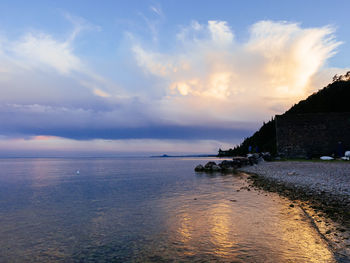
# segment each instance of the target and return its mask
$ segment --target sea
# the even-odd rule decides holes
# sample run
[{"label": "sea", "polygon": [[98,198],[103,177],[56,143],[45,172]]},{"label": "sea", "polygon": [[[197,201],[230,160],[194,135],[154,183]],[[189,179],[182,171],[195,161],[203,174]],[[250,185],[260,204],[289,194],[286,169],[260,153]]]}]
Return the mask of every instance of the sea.
[{"label": "sea", "polygon": [[249,187],[246,174],[195,173],[194,167],[212,160],[218,161],[214,158],[163,158],[119,157],[116,158],[0,158],[0,262],[243,262],[336,262],[332,250],[318,233],[309,219],[297,205],[291,207],[291,201],[274,194]]}]

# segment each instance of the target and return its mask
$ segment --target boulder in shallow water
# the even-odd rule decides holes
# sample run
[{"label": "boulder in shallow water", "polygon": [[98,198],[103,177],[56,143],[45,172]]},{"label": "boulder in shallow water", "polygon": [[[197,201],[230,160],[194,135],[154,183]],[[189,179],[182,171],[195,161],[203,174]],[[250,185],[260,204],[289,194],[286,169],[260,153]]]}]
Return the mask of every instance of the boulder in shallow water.
[{"label": "boulder in shallow water", "polygon": [[222,167],[222,171],[225,173],[232,173],[236,170],[232,167]]},{"label": "boulder in shallow water", "polygon": [[223,161],[219,164],[220,167],[224,169],[225,168],[234,167],[234,162],[232,161],[225,160]]},{"label": "boulder in shallow water", "polygon": [[241,167],[241,166],[248,165],[249,163],[249,158],[245,157],[238,156],[234,157],[233,156],[233,161],[236,166]]},{"label": "boulder in shallow water", "polygon": [[206,169],[207,169],[211,170],[213,165],[216,165],[216,163],[212,161],[208,162],[204,167]]},{"label": "boulder in shallow water", "polygon": [[200,164],[196,166],[195,169],[196,172],[200,172],[205,170],[205,168]]},{"label": "boulder in shallow water", "polygon": [[221,171],[221,167],[217,165],[213,165],[211,168],[212,171]]}]

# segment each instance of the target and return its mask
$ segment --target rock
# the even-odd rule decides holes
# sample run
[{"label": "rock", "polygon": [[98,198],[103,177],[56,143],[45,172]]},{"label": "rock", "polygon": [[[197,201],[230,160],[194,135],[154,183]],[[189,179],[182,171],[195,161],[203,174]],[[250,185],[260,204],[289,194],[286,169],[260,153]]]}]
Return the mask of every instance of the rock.
[{"label": "rock", "polygon": [[211,161],[207,163],[204,167],[206,169],[207,169],[211,170],[213,165],[216,165],[216,163]]},{"label": "rock", "polygon": [[239,167],[240,167],[244,165],[248,165],[249,163],[249,158],[240,156],[235,156],[237,157],[233,157],[234,166],[235,165]]},{"label": "rock", "polygon": [[268,152],[263,152],[262,155],[263,160],[268,161],[272,161],[272,157],[270,153]]},{"label": "rock", "polygon": [[290,204],[289,206],[293,208],[294,206],[294,204]]},{"label": "rock", "polygon": [[232,161],[231,161],[226,160],[222,161],[219,165],[221,168],[223,172],[231,173],[235,171],[235,168],[238,166]]},{"label": "rock", "polygon": [[258,163],[260,159],[260,155],[256,153],[252,154],[247,154],[248,161],[250,165],[257,164],[258,164]]},{"label": "rock", "polygon": [[350,157],[350,151],[346,151],[345,153],[345,157]]},{"label": "rock", "polygon": [[260,155],[258,153],[254,153],[253,156],[253,158],[258,159],[259,159]]},{"label": "rock", "polygon": [[236,170],[232,167],[222,167],[222,171],[228,173],[232,173]]},{"label": "rock", "polygon": [[212,171],[221,171],[221,167],[217,165],[213,165],[211,168]]},{"label": "rock", "polygon": [[222,168],[234,167],[234,162],[232,161],[225,160],[223,161],[218,165]]},{"label": "rock", "polygon": [[205,168],[200,164],[196,166],[195,169],[196,172],[200,172],[205,170]]}]

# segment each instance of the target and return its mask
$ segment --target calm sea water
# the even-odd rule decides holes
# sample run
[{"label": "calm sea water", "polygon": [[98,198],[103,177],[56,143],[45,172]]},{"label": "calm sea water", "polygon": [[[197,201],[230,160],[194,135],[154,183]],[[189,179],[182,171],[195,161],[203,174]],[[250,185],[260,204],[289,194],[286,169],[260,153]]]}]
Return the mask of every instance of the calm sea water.
[{"label": "calm sea water", "polygon": [[290,202],[275,195],[248,189],[244,174],[230,175],[208,174],[198,174],[192,170],[197,163],[205,163],[208,159],[174,158],[86,158],[84,159],[0,159],[0,262],[216,262],[334,262],[333,254],[298,207],[290,208]]}]

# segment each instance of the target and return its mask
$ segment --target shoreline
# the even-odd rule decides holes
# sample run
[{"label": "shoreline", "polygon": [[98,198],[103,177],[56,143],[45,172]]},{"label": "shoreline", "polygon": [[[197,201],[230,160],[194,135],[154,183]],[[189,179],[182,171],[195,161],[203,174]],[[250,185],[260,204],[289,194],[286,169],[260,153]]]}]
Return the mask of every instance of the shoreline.
[{"label": "shoreline", "polygon": [[248,174],[248,180],[253,187],[267,191],[277,193],[282,196],[286,197],[292,201],[291,207],[298,205],[311,220],[319,234],[327,241],[339,258],[339,263],[350,259],[350,164],[344,163],[332,163],[284,161],[285,162],[262,162],[257,165],[240,167],[238,171]]}]

